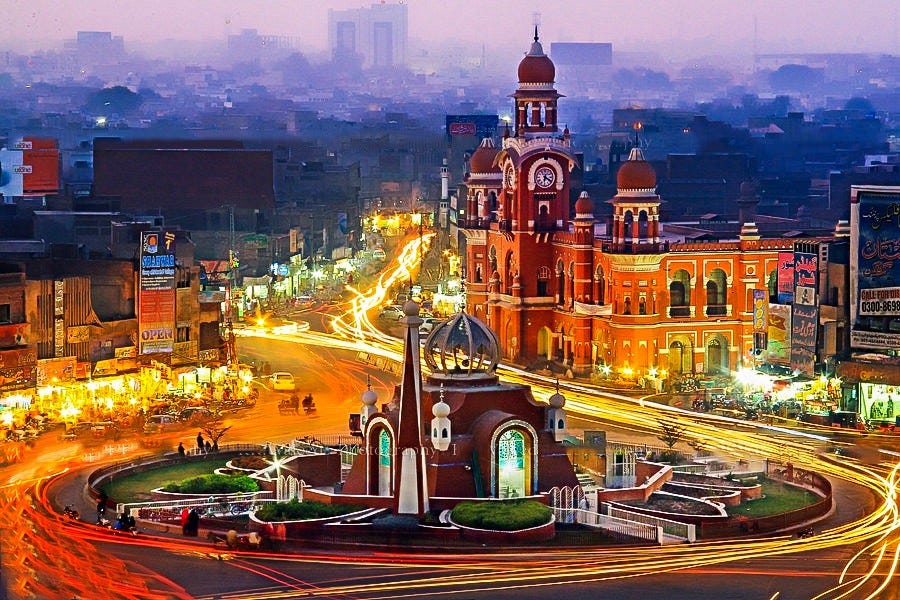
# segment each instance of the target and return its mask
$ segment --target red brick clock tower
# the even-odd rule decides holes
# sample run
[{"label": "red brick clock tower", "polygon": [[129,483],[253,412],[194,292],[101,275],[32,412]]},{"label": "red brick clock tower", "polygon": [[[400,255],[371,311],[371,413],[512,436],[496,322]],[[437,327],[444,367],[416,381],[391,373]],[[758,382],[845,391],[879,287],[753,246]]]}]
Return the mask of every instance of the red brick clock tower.
[{"label": "red brick clock tower", "polygon": [[[544,52],[535,28],[534,40],[529,51],[518,65],[518,88],[512,96],[515,104],[514,122],[508,127],[498,151],[487,141],[472,155],[468,185],[466,229],[467,241],[467,274],[468,311],[487,323],[498,335],[504,358],[518,363],[527,336],[534,337],[536,331],[554,332],[553,313],[555,305],[568,295],[564,292],[575,280],[575,256],[554,255],[553,237],[555,232],[568,232],[570,173],[575,164],[567,129],[560,135],[557,120],[557,101],[561,96],[554,87],[555,65]],[[564,348],[561,336],[544,334],[544,339],[537,341],[538,354],[548,356]]]}]

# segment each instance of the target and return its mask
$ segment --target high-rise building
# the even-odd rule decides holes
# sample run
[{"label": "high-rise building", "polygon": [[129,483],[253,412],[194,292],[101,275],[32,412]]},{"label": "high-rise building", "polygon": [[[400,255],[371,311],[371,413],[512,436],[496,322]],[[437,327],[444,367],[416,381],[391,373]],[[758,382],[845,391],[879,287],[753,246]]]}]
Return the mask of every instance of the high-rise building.
[{"label": "high-rise building", "polygon": [[406,65],[408,33],[408,12],[406,4],[374,4],[367,8],[344,10],[329,10],[329,47],[335,60],[359,57],[364,68],[386,68]]}]

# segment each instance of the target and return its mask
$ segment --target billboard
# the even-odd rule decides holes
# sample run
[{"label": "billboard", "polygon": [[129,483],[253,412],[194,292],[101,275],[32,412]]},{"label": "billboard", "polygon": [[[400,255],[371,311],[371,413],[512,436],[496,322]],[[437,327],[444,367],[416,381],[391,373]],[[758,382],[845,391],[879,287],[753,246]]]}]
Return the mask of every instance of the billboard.
[{"label": "billboard", "polygon": [[780,304],[787,304],[793,301],[794,283],[795,279],[794,268],[794,252],[779,252],[778,257],[777,280],[777,299]]},{"label": "billboard", "polygon": [[446,134],[448,138],[456,136],[477,136],[479,139],[488,137],[492,137],[496,134],[500,118],[496,115],[445,115],[445,124]]},{"label": "billboard", "polygon": [[818,286],[818,258],[817,254],[796,252],[794,255],[794,302],[800,304],[811,306],[817,305],[816,297]]},{"label": "billboard", "polygon": [[854,186],[851,192],[851,347],[858,349],[880,349],[884,350],[900,348],[900,187]]},{"label": "billboard", "polygon": [[791,336],[791,305],[770,304],[768,311],[768,328],[766,360],[770,362],[784,364],[789,362],[790,358]]},{"label": "billboard", "polygon": [[0,150],[0,192],[5,196],[21,196],[27,194],[57,193],[59,189],[59,153],[55,139],[24,138],[10,145],[10,148]]},{"label": "billboard", "polygon": [[815,354],[817,338],[818,312],[818,306],[795,303],[792,307],[790,354],[790,363],[793,370],[810,377],[814,377]]},{"label": "billboard", "polygon": [[174,350],[175,332],[176,285],[175,270],[175,235],[170,232],[142,232],[141,257],[139,273],[140,282],[139,315],[139,354],[170,353]]}]

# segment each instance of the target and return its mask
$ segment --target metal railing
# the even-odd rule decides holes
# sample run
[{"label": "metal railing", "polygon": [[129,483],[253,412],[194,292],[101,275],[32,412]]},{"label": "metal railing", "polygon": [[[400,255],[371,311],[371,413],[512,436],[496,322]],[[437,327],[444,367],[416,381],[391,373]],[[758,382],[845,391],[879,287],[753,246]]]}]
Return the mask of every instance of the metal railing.
[{"label": "metal railing", "polygon": [[660,527],[664,534],[682,539],[688,542],[692,542],[696,541],[696,526],[694,525],[626,510],[609,505],[606,505],[607,516],[618,518],[633,522],[637,522]]},{"label": "metal railing", "polygon": [[222,494],[214,495],[204,498],[190,497],[170,500],[123,503],[117,504],[117,513],[126,513],[138,518],[162,522],[179,520],[182,509],[197,509],[201,516],[236,517],[248,514],[263,504],[278,501],[274,498],[267,497],[273,493],[269,491],[258,491],[233,494]]},{"label": "metal railing", "polygon": [[354,443],[341,443],[335,447],[329,444],[319,443],[321,440],[312,441],[296,439],[286,444],[280,444],[276,445],[276,452],[278,456],[302,456],[330,454],[336,452],[340,452],[341,462],[341,466],[350,466],[359,452],[359,447],[358,442]]},{"label": "metal railing", "polygon": [[646,523],[628,520],[583,509],[556,509],[558,514],[562,514],[562,519],[557,521],[564,523],[575,523],[603,530],[614,535],[636,538],[662,544],[664,531],[662,527]]}]

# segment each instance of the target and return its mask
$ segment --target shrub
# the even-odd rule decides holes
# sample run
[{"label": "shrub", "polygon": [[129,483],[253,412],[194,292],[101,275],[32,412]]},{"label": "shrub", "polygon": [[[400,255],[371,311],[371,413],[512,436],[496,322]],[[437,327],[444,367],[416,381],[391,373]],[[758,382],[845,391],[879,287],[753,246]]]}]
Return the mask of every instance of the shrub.
[{"label": "shrub", "polygon": [[473,502],[462,502],[453,509],[451,517],[454,522],[474,528],[504,531],[511,531],[530,528],[546,524],[550,521],[552,512],[549,507],[539,502],[532,500],[513,500]]},{"label": "shrub", "polygon": [[205,474],[165,485],[163,490],[167,492],[194,494],[227,494],[245,492],[255,492],[259,490],[258,483],[246,475]]},{"label": "shrub", "polygon": [[287,502],[267,503],[258,509],[255,514],[256,518],[262,521],[287,521],[326,518],[343,515],[362,510],[362,506],[339,504],[327,504],[316,501],[300,501],[295,498]]},{"label": "shrub", "polygon": [[232,465],[237,468],[250,469],[257,471],[265,468],[271,465],[272,463],[264,457],[256,455],[251,455],[249,456],[243,456],[237,457],[231,460]]}]

